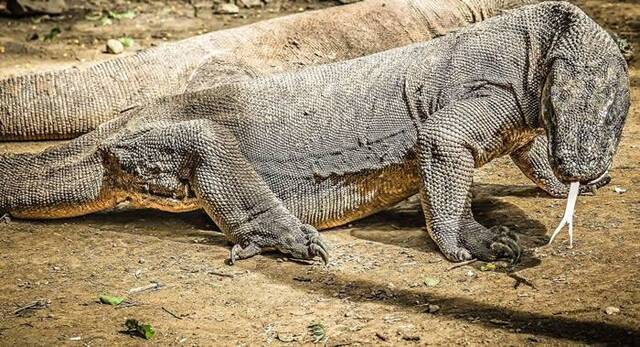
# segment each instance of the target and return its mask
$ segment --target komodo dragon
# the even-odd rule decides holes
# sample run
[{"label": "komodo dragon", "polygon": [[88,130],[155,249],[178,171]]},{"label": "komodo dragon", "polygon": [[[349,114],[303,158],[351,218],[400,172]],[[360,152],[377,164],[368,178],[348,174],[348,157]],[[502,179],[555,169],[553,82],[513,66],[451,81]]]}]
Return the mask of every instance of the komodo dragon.
[{"label": "komodo dragon", "polygon": [[0,141],[58,139],[69,139],[92,130],[98,125],[119,115],[120,111],[134,105],[142,105],[158,97],[199,90],[233,79],[262,75],[276,71],[292,70],[300,67],[350,59],[442,35],[454,28],[491,17],[503,9],[519,6],[534,0],[369,0],[364,2],[318,11],[307,12],[274,19],[236,28],[214,32],[142,51],[132,56],[119,58],[84,68],[19,76],[0,80]]},{"label": "komodo dragon", "polygon": [[444,255],[450,260],[516,258],[522,253],[515,233],[498,226],[488,229],[475,222],[470,209],[470,189],[474,169],[499,156],[514,152],[520,164],[535,168],[534,157],[517,154],[526,150],[542,131],[548,136],[550,165],[542,171],[563,181],[589,183],[603,175],[612,161],[629,107],[629,85],[626,62],[611,37],[577,7],[564,2],[548,2],[515,10],[425,43],[416,44],[352,60],[221,85],[212,89],[165,98],[130,110],[88,134],[39,154],[0,155],[0,209],[20,218],[52,218],[76,216],[106,209],[125,201],[136,207],[148,207],[177,212],[203,208],[232,242],[231,260],[246,258],[272,248],[299,258],[328,257],[326,246],[316,231],[370,215],[420,191],[427,230]]},{"label": "komodo dragon", "polygon": [[[423,41],[442,35],[454,28],[490,17],[503,10],[538,1],[534,0],[369,0],[357,4],[293,15],[232,29],[207,34],[143,51],[133,56],[115,59],[86,68],[11,77],[0,81],[0,141],[59,139],[68,139],[90,131],[101,123],[112,119],[131,106],[145,104],[159,97],[201,90],[229,81],[253,77],[276,71],[294,70],[303,66],[325,63],[353,58],[414,42]],[[546,173],[549,166],[546,157],[547,139],[543,134],[530,144],[530,149],[515,153],[513,158],[526,175],[553,197],[565,197],[568,191],[568,186]],[[590,192],[610,182],[607,176],[594,184],[581,186],[581,192]],[[527,162],[537,163],[532,168]]]}]

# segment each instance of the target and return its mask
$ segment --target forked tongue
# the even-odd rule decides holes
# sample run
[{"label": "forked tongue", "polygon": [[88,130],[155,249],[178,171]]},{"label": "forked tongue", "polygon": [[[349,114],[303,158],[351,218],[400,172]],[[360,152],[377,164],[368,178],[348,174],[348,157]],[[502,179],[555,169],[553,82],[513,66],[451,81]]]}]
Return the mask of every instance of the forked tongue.
[{"label": "forked tongue", "polygon": [[572,248],[573,238],[573,217],[578,194],[579,190],[580,182],[571,182],[566,206],[565,210],[564,215],[558,226],[553,233],[548,244],[551,244],[555,238],[564,226],[564,225],[568,225],[569,239],[569,248]]}]

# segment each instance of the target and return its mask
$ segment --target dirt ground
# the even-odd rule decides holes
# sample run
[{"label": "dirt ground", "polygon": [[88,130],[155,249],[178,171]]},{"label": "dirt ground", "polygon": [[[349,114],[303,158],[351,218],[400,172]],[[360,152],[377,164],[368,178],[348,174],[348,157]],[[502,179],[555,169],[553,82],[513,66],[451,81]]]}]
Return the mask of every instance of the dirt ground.
[{"label": "dirt ground", "polygon": [[[424,222],[416,199],[373,217],[323,233],[332,246],[332,259],[329,265],[297,263],[274,254],[255,257],[233,266],[224,265],[230,246],[203,213],[170,214],[153,211],[121,211],[50,222],[13,221],[0,227],[0,345],[141,345],[146,344],[221,345],[312,344],[309,325],[322,324],[329,345],[411,344],[502,345],[548,344],[640,344],[640,58],[637,53],[630,69],[633,103],[612,172],[613,182],[593,196],[579,197],[576,212],[576,241],[573,249],[567,249],[566,232],[552,247],[541,247],[561,218],[565,203],[538,190],[505,158],[478,170],[475,187],[474,211],[480,222],[488,226],[503,224],[519,232],[528,251],[522,263],[512,269],[501,263],[488,272],[481,262],[451,269],[423,230]],[[20,72],[75,65],[112,57],[101,52],[107,38],[132,37],[136,43],[128,52],[155,44],[288,13],[334,5],[330,2],[272,2],[264,9],[241,10],[238,16],[213,16],[206,7],[197,18],[187,2],[72,2],[76,7],[71,16],[16,19],[0,18],[0,77]],[[585,0],[578,3],[600,23],[626,36],[640,51],[640,4],[634,0],[620,1]],[[137,16],[131,20],[114,20],[108,27],[85,18],[87,3],[94,9],[133,9]],[[150,323],[157,333],[151,342],[122,333],[127,317]],[[124,295],[128,300],[117,308],[97,303],[99,294]],[[0,144],[0,151],[22,151],[43,148],[44,144]],[[154,282],[162,284],[159,290],[128,294],[129,289]],[[51,40],[27,40],[36,33],[43,38],[56,25],[62,32]],[[15,312],[19,307],[44,299],[46,307]],[[606,313],[608,307],[618,308],[619,312]]]}]

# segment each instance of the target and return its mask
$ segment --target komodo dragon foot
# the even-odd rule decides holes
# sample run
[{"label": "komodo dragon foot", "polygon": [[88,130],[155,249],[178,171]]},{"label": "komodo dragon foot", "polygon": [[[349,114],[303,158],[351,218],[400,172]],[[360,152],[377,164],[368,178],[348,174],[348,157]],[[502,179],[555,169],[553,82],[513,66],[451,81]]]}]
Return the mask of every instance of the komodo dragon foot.
[{"label": "komodo dragon foot", "polygon": [[243,246],[239,243],[234,245],[230,252],[229,262],[232,266],[237,260],[249,258],[266,250],[275,249],[283,253],[290,254],[292,257],[302,259],[312,259],[317,256],[320,256],[326,265],[329,261],[328,248],[327,244],[323,241],[318,232],[313,226],[306,224],[302,224],[298,229],[303,235],[294,239],[288,238],[285,240],[279,241],[275,244],[271,244],[266,246],[260,246],[261,241],[250,241]]},{"label": "komodo dragon foot", "polygon": [[518,262],[522,253],[522,249],[519,243],[519,238],[516,233],[503,226],[495,226],[489,229],[485,228],[478,224],[477,225],[458,236],[456,244],[452,244],[453,238],[446,238],[446,243],[439,245],[446,257],[452,261],[465,261],[475,259],[486,261],[491,261],[501,259],[506,259],[514,263]]},{"label": "komodo dragon foot", "polygon": [[488,260],[507,259],[514,263],[518,262],[522,253],[522,249],[519,243],[519,238],[516,233],[503,226],[495,226],[489,229],[483,228],[472,233],[464,234],[461,240],[462,245],[467,249],[469,249],[474,256],[482,260]]}]

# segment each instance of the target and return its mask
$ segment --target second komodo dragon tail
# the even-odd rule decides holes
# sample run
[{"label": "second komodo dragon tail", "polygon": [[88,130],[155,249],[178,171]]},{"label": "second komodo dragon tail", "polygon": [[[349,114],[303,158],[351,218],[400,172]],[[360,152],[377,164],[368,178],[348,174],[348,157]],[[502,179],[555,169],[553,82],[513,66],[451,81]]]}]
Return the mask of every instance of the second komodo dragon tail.
[{"label": "second komodo dragon tail", "polygon": [[143,51],[135,55],[115,59],[88,67],[11,77],[0,81],[0,141],[68,139],[87,132],[118,115],[122,110],[134,105],[143,104],[155,98],[209,87],[231,78],[251,76],[308,65],[348,59],[439,36],[456,27],[483,20],[505,9],[536,1],[524,0],[372,0],[350,5],[287,16],[227,30],[214,32]]}]

